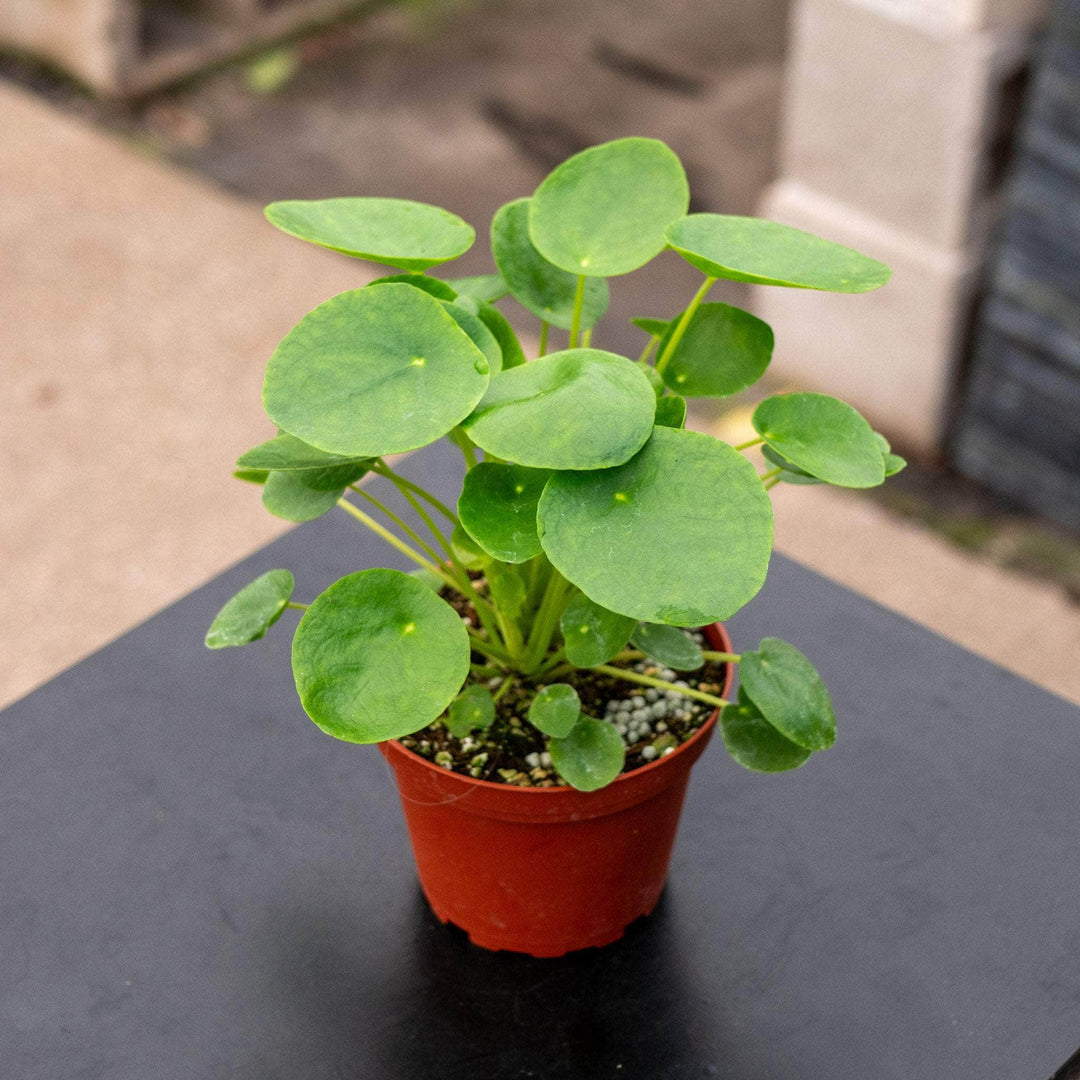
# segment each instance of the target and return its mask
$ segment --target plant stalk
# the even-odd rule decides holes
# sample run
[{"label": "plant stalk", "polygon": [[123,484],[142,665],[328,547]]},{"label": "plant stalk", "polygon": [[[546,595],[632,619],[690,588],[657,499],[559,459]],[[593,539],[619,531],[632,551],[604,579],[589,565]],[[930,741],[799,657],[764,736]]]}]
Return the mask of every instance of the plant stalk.
[{"label": "plant stalk", "polygon": [[721,708],[731,703],[726,700],[688,687],[684,688],[668,682],[623,669],[606,665],[599,665],[589,670],[597,671],[617,678],[647,686],[676,692],[686,696]]},{"label": "plant stalk", "polygon": [[569,349],[578,347],[586,278],[585,275],[578,275],[577,280],[568,345]]},{"label": "plant stalk", "polygon": [[764,442],[764,437],[758,437],[734,446],[733,448],[738,451],[742,451],[751,448]]},{"label": "plant stalk", "polygon": [[548,650],[562,611],[563,602],[569,583],[553,566],[528,639],[528,643],[523,659],[523,669],[526,674],[531,674],[540,664]]},{"label": "plant stalk", "polygon": [[550,324],[546,321],[542,321],[540,330],[539,341],[538,357],[542,357],[547,354],[548,338]]},{"label": "plant stalk", "polygon": [[390,480],[400,487],[407,489],[426,501],[456,526],[460,523],[456,514],[437,498],[425,489],[397,473],[384,461],[381,457],[372,468],[373,472]]},{"label": "plant stalk", "polygon": [[290,601],[286,601],[286,608],[287,608],[305,611],[311,606],[308,604]]},{"label": "plant stalk", "polygon": [[659,358],[655,366],[658,373],[662,374],[685,333],[694,314],[709,290],[717,279],[707,276],[681,317],[672,335]]}]

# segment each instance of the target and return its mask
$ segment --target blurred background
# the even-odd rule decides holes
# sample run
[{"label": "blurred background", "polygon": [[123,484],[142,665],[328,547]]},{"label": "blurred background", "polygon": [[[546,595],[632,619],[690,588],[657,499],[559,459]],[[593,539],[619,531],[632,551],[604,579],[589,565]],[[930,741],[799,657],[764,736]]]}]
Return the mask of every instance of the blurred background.
[{"label": "blurred background", "polygon": [[[285,529],[229,474],[236,455],[272,433],[258,405],[263,365],[279,338],[312,306],[378,275],[379,270],[279,235],[260,217],[272,199],[384,194],[439,203],[477,226],[477,246],[445,271],[455,276],[491,270],[486,224],[502,202],[530,193],[555,163],[590,144],[633,133],[665,139],[685,161],[696,210],[768,216],[854,247],[891,265],[895,276],[880,293],[851,297],[718,283],[712,297],[749,308],[773,324],[778,347],[767,379],[748,397],[697,406],[691,425],[735,441],[746,434],[754,401],[780,388],[836,393],[864,412],[912,464],[872,493],[781,486],[776,492],[777,548],[1078,702],[1080,692],[1080,0],[385,0],[0,0],[0,382],[10,421],[0,427],[0,536],[9,619],[0,630],[0,702],[17,697]],[[646,341],[630,316],[669,317],[686,305],[701,276],[669,252],[639,273],[612,282],[613,303],[593,343],[636,357]],[[539,331],[535,319],[504,303],[525,339]]]}]

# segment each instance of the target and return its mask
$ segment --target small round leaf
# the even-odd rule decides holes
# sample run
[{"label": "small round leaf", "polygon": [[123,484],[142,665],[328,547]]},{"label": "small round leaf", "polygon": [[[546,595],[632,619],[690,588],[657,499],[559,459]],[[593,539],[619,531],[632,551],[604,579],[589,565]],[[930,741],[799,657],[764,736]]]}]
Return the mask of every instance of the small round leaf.
[{"label": "small round leaf", "polygon": [[753,465],[729,445],[702,433],[658,427],[642,451],[623,466],[587,473],[558,472],[550,479],[537,509],[541,542],[551,562],[567,578],[604,607],[643,621],[689,626],[726,619],[756,594],[764,582],[772,546],[773,524],[771,503]]},{"label": "small round leaf", "polygon": [[476,543],[495,559],[510,563],[521,563],[539,554],[542,550],[537,533],[536,510],[543,489],[551,474],[549,470],[538,470],[516,465],[482,461],[466,473],[458,506],[461,523]]},{"label": "small round leaf", "polygon": [[853,250],[785,225],[757,218],[697,212],[674,222],[667,228],[667,241],[681,256],[708,276],[752,283],[805,288],[846,293],[863,293],[877,288],[889,281],[890,271],[885,265]]},{"label": "small round leaf", "polygon": [[640,367],[624,357],[594,349],[573,349],[554,353],[495,376],[482,400],[463,426],[473,441],[489,454],[530,467],[573,470],[598,469],[623,463],[641,448],[652,432],[656,398]]},{"label": "small round leaf", "polygon": [[823,394],[795,393],[771,396],[763,401],[755,409],[752,420],[755,430],[786,459],[811,475],[834,485],[857,488],[877,486],[884,481],[883,457],[872,428],[854,408],[838,399]]},{"label": "small round leaf", "polygon": [[441,280],[417,273],[406,273],[382,277],[368,283],[368,287],[381,284],[390,284],[395,283],[406,284],[419,289],[441,300],[454,301],[458,294],[452,286]]},{"label": "small round leaf", "polygon": [[666,246],[665,228],[686,213],[689,202],[689,188],[683,167],[675,153],[661,141],[633,136],[592,147],[566,160],[548,175],[535,192],[529,204],[529,230],[532,242],[545,259],[571,274],[605,278],[628,273],[646,264]]},{"label": "small round leaf", "polygon": [[423,270],[458,257],[471,247],[476,233],[465,221],[444,209],[419,202],[389,198],[358,197],[308,201],[300,200],[278,201],[266,207],[265,214],[269,221],[284,232],[303,240],[353,256],[367,259],[405,270]]},{"label": "small round leaf", "polygon": [[455,738],[463,738],[473,731],[487,729],[493,723],[496,713],[496,704],[490,691],[485,687],[473,684],[465,688],[451,705],[445,722],[448,730]]},{"label": "small round leaf", "polygon": [[285,569],[275,569],[265,573],[244,587],[225,604],[215,617],[205,636],[205,647],[213,649],[244,645],[263,637],[269,627],[275,623],[285,609],[294,591],[294,576]]},{"label": "small round leaf", "polygon": [[749,700],[741,700],[739,704],[730,704],[722,709],[720,719],[720,733],[726,749],[734,760],[748,770],[766,773],[786,771],[800,767],[809,759],[811,752],[790,741],[765,720]]},{"label": "small round leaf", "polygon": [[264,407],[272,420],[304,441],[337,455],[373,457],[415,449],[438,439],[468,415],[484,393],[488,382],[489,363],[439,301],[419,290],[402,284],[386,284],[340,294],[313,310],[285,337],[268,363],[263,393]]},{"label": "small round leaf", "polygon": [[740,684],[745,693],[770,724],[789,740],[810,751],[826,749],[834,743],[836,731],[836,720],[831,700],[825,685],[809,660],[795,647],[778,638],[764,638],[756,651],[743,652],[739,666]]},{"label": "small round leaf", "polygon": [[508,295],[509,290],[500,273],[449,279],[448,284],[460,295],[467,295],[480,302],[492,303]]},{"label": "small round leaf", "polygon": [[[522,198],[500,208],[492,222],[491,231],[492,253],[509,290],[516,300],[540,319],[562,329],[569,329],[572,324],[577,281],[576,276],[553,265],[536,250],[529,236],[529,199]],[[583,329],[594,325],[607,310],[609,295],[607,282],[602,278],[593,278],[586,282],[580,324]]]},{"label": "small round leaf", "polygon": [[656,409],[655,422],[657,426],[676,428],[684,428],[687,414],[687,404],[686,399],[679,395],[667,395],[658,399]]},{"label": "small round leaf", "polygon": [[576,667],[589,668],[605,663],[625,648],[635,627],[635,620],[608,610],[597,604],[579,591],[567,603],[561,617],[560,626],[564,641],[567,660]]},{"label": "small round leaf", "polygon": [[271,472],[263,486],[262,497],[263,505],[271,514],[289,521],[300,523],[318,518],[333,508],[341,497],[344,489],[332,490],[318,490],[307,485],[301,478],[305,474],[296,472]]},{"label": "small round leaf", "polygon": [[577,790],[592,791],[608,786],[621,772],[625,761],[625,745],[612,724],[583,715],[566,738],[552,738],[548,744],[553,763],[562,778]]},{"label": "small round leaf", "polygon": [[577,723],[581,714],[581,703],[576,690],[568,684],[559,683],[546,686],[537,693],[529,707],[528,716],[529,722],[540,731],[552,737],[561,739],[569,735]]},{"label": "small round leaf", "polygon": [[[756,382],[766,370],[772,355],[774,336],[768,324],[747,312],[723,303],[702,303],[695,312],[685,332],[665,365],[662,378],[676,393],[689,397],[725,397],[735,394]],[[674,319],[657,347],[657,355],[662,356],[678,321]]]},{"label": "small round leaf", "polygon": [[468,634],[457,612],[424,584],[397,570],[373,569],[347,575],[318,596],[301,619],[293,641],[292,668],[300,700],[309,717],[326,733],[349,742],[373,743],[413,733],[438,718],[455,697],[469,672],[470,654]]},{"label": "small round leaf", "polygon": [[705,663],[701,648],[678,627],[648,623],[639,623],[631,637],[631,642],[650,658],[667,667],[680,671],[694,671],[700,669]]}]

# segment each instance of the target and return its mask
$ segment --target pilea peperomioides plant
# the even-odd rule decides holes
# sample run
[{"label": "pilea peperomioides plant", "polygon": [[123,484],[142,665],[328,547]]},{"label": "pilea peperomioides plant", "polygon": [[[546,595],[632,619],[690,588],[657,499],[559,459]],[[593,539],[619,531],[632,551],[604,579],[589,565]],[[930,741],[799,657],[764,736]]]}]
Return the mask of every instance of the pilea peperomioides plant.
[{"label": "pilea peperomioides plant", "polygon": [[[501,207],[491,227],[496,274],[442,281],[425,272],[464,253],[474,241],[473,228],[446,210],[403,200],[371,198],[278,202],[265,211],[272,224],[296,237],[401,271],[322,303],[295,326],[268,361],[263,401],[280,434],[240,457],[237,476],[262,484],[266,509],[291,521],[307,521],[338,506],[418,565],[414,573],[372,568],[345,576],[308,604],[294,603],[292,574],[274,569],[247,586],[220,611],[205,639],[211,649],[260,639],[288,607],[304,611],[293,638],[292,665],[302,706],[322,731],[359,744],[402,738],[432,726],[461,741],[482,739],[513,689],[520,721],[534,727],[560,780],[585,791],[607,786],[626,766],[627,737],[657,732],[613,701],[602,716],[587,715],[578,692],[583,672],[627,683],[644,707],[674,698],[721,710],[722,739],[735,761],[760,772],[796,768],[835,740],[835,719],[828,693],[812,665],[794,646],[770,637],[740,656],[704,649],[697,628],[728,618],[755,596],[765,579],[774,537],[770,489],[782,482],[874,487],[905,464],[852,406],[820,393],[787,393],[761,400],[752,418],[758,437],[738,447],[684,428],[687,397],[729,397],[756,382],[770,363],[774,334],[760,318],[705,297],[718,279],[858,294],[888,280],[886,266],[846,248],[764,219],[687,212],[690,192],[679,158],[660,141],[630,137],[587,149],[557,167],[532,195]],[[635,271],[669,247],[706,275],[686,309],[669,319],[636,319],[649,341],[637,361],[591,346],[592,329],[608,308],[608,279]],[[390,466],[385,459],[445,437],[461,448],[467,469],[457,507],[450,507]],[[741,689],[732,703],[673,675],[720,663],[740,663]],[[539,357],[529,360],[496,302],[509,294],[540,320]],[[388,479],[415,513],[415,527],[358,483],[368,472]],[[671,733],[648,746],[639,763],[678,745]],[[568,332],[567,348],[549,352],[551,327]],[[745,453],[760,444],[768,468],[761,474]],[[499,780],[473,758],[470,775]]]}]

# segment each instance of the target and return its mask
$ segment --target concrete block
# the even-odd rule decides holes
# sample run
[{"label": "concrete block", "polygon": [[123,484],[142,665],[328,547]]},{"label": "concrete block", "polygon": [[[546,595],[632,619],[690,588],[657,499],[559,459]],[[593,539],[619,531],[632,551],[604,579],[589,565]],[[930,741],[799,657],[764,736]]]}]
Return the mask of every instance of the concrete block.
[{"label": "concrete block", "polygon": [[781,151],[782,174],[938,246],[960,246],[987,224],[987,199],[1002,179],[991,152],[1010,135],[1001,126],[1010,127],[1030,46],[1029,36],[1021,32],[939,33],[842,0],[802,0],[794,15]]},{"label": "concrete block", "polygon": [[749,307],[774,327],[777,345],[771,372],[786,383],[839,396],[863,412],[879,429],[908,448],[932,454],[940,450],[946,409],[953,389],[958,346],[967,319],[978,262],[975,253],[938,248],[836,202],[793,181],[780,181],[769,189],[758,211],[761,215],[841,243],[887,263],[894,273],[890,282],[877,292],[854,296],[772,287],[756,287]]},{"label": "concrete block", "polygon": [[990,28],[1015,27],[1038,27],[1046,22],[1050,7],[1050,0],[846,0],[850,4],[875,11],[893,20],[939,32],[960,31],[976,31]]}]

